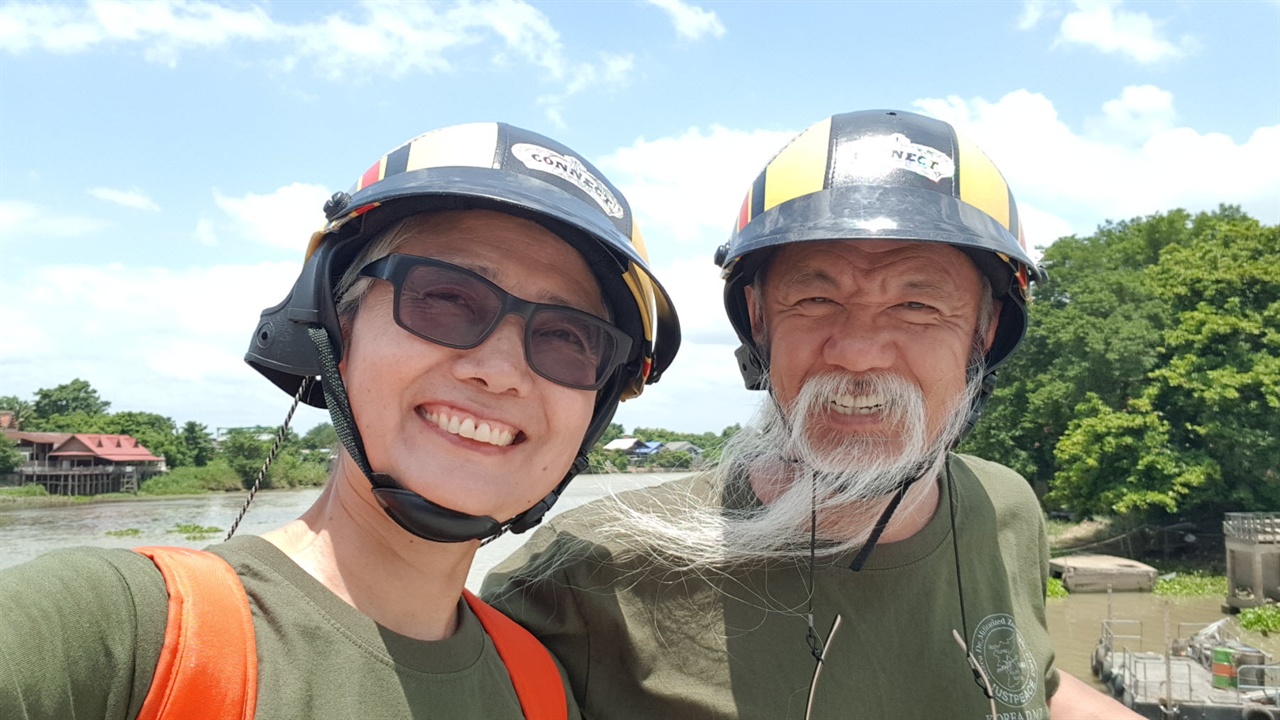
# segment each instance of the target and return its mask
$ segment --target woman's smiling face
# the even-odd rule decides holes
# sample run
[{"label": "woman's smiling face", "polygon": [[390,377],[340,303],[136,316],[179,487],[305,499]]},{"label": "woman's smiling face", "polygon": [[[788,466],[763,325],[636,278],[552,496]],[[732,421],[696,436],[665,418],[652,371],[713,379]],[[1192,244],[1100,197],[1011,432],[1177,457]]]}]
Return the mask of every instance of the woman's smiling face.
[{"label": "woman's smiling face", "polygon": [[[397,325],[393,318],[394,291],[389,281],[374,281],[346,333],[346,351],[340,368],[372,470],[393,476],[405,487],[446,508],[505,521],[541,500],[566,474],[584,438],[592,414],[596,392],[568,388],[545,379],[530,368],[525,357],[523,320],[515,315],[505,317],[489,337],[472,350],[453,349],[416,337]],[[408,238],[395,252],[442,260],[479,273],[513,295],[536,302],[565,305],[606,318],[599,287],[583,258],[560,238],[534,222],[491,211],[466,209],[411,218]],[[353,466],[346,476],[361,477]]]}]

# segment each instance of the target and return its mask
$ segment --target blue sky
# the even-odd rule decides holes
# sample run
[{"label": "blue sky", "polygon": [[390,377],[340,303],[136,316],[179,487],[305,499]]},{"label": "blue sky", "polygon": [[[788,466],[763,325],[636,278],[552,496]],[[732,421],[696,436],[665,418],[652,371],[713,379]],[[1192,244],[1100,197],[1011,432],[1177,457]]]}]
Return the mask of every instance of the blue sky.
[{"label": "blue sky", "polygon": [[[118,410],[144,410],[218,427],[278,424],[289,402],[240,360],[260,310],[285,296],[327,195],[346,188],[380,155],[425,130],[462,122],[502,120],[550,135],[591,158],[630,198],[644,230],[656,272],[675,296],[685,329],[685,345],[667,377],[618,412],[623,424],[714,431],[748,418],[759,397],[740,389],[711,252],[725,238],[749,182],[791,135],[833,113],[872,108],[910,109],[950,120],[974,136],[1005,174],[1020,204],[1030,244],[1044,246],[1067,233],[1090,234],[1100,222],[1182,207],[1195,211],[1235,202],[1266,223],[1280,223],[1280,2],[951,2],[769,3],[655,2],[226,3],[187,1],[0,4],[0,394],[23,397],[81,376]],[[326,418],[310,410],[296,420],[302,430]]]}]

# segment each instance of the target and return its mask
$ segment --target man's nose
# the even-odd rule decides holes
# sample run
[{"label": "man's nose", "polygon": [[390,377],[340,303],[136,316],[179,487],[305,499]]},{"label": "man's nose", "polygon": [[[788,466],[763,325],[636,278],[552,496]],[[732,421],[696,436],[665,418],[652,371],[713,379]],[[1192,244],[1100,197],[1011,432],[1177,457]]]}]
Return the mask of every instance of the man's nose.
[{"label": "man's nose", "polygon": [[524,324],[520,317],[508,314],[481,344],[469,350],[460,350],[461,355],[454,364],[454,375],[461,380],[479,383],[491,392],[498,393],[514,391],[518,394],[526,394],[531,388],[533,381],[532,372],[527,363],[524,350]]},{"label": "man's nose", "polygon": [[892,333],[875,313],[855,310],[847,310],[832,320],[831,332],[823,346],[823,359],[827,364],[856,373],[890,368],[896,360],[896,347]]}]

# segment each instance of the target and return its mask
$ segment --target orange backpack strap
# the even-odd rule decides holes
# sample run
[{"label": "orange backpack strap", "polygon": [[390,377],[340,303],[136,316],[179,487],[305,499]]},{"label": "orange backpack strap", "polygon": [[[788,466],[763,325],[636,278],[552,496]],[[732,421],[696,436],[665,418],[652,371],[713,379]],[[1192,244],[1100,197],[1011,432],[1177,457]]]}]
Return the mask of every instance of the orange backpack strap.
[{"label": "orange backpack strap", "polygon": [[562,720],[567,718],[567,701],[561,676],[549,651],[530,633],[512,620],[464,589],[463,597],[491,639],[510,676],[526,720]]},{"label": "orange backpack strap", "polygon": [[163,575],[169,595],[167,624],[162,649],[150,689],[137,720],[252,720],[255,714],[258,671],[253,623],[247,596],[233,568],[219,556],[208,552],[176,547],[141,547],[134,550],[151,559]]}]

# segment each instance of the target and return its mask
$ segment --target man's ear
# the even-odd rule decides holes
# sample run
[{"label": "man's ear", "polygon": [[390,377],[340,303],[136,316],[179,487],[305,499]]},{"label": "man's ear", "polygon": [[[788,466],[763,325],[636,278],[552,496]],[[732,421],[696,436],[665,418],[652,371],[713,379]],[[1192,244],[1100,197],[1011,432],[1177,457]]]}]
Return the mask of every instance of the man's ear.
[{"label": "man's ear", "polygon": [[999,320],[1003,304],[1003,300],[999,299],[993,299],[991,310],[991,315],[984,341],[984,351],[990,351],[997,333]]},{"label": "man's ear", "polygon": [[752,339],[758,344],[764,336],[764,324],[763,311],[761,306],[763,298],[761,293],[758,293],[754,285],[749,285],[744,288],[744,296],[749,317]]}]

